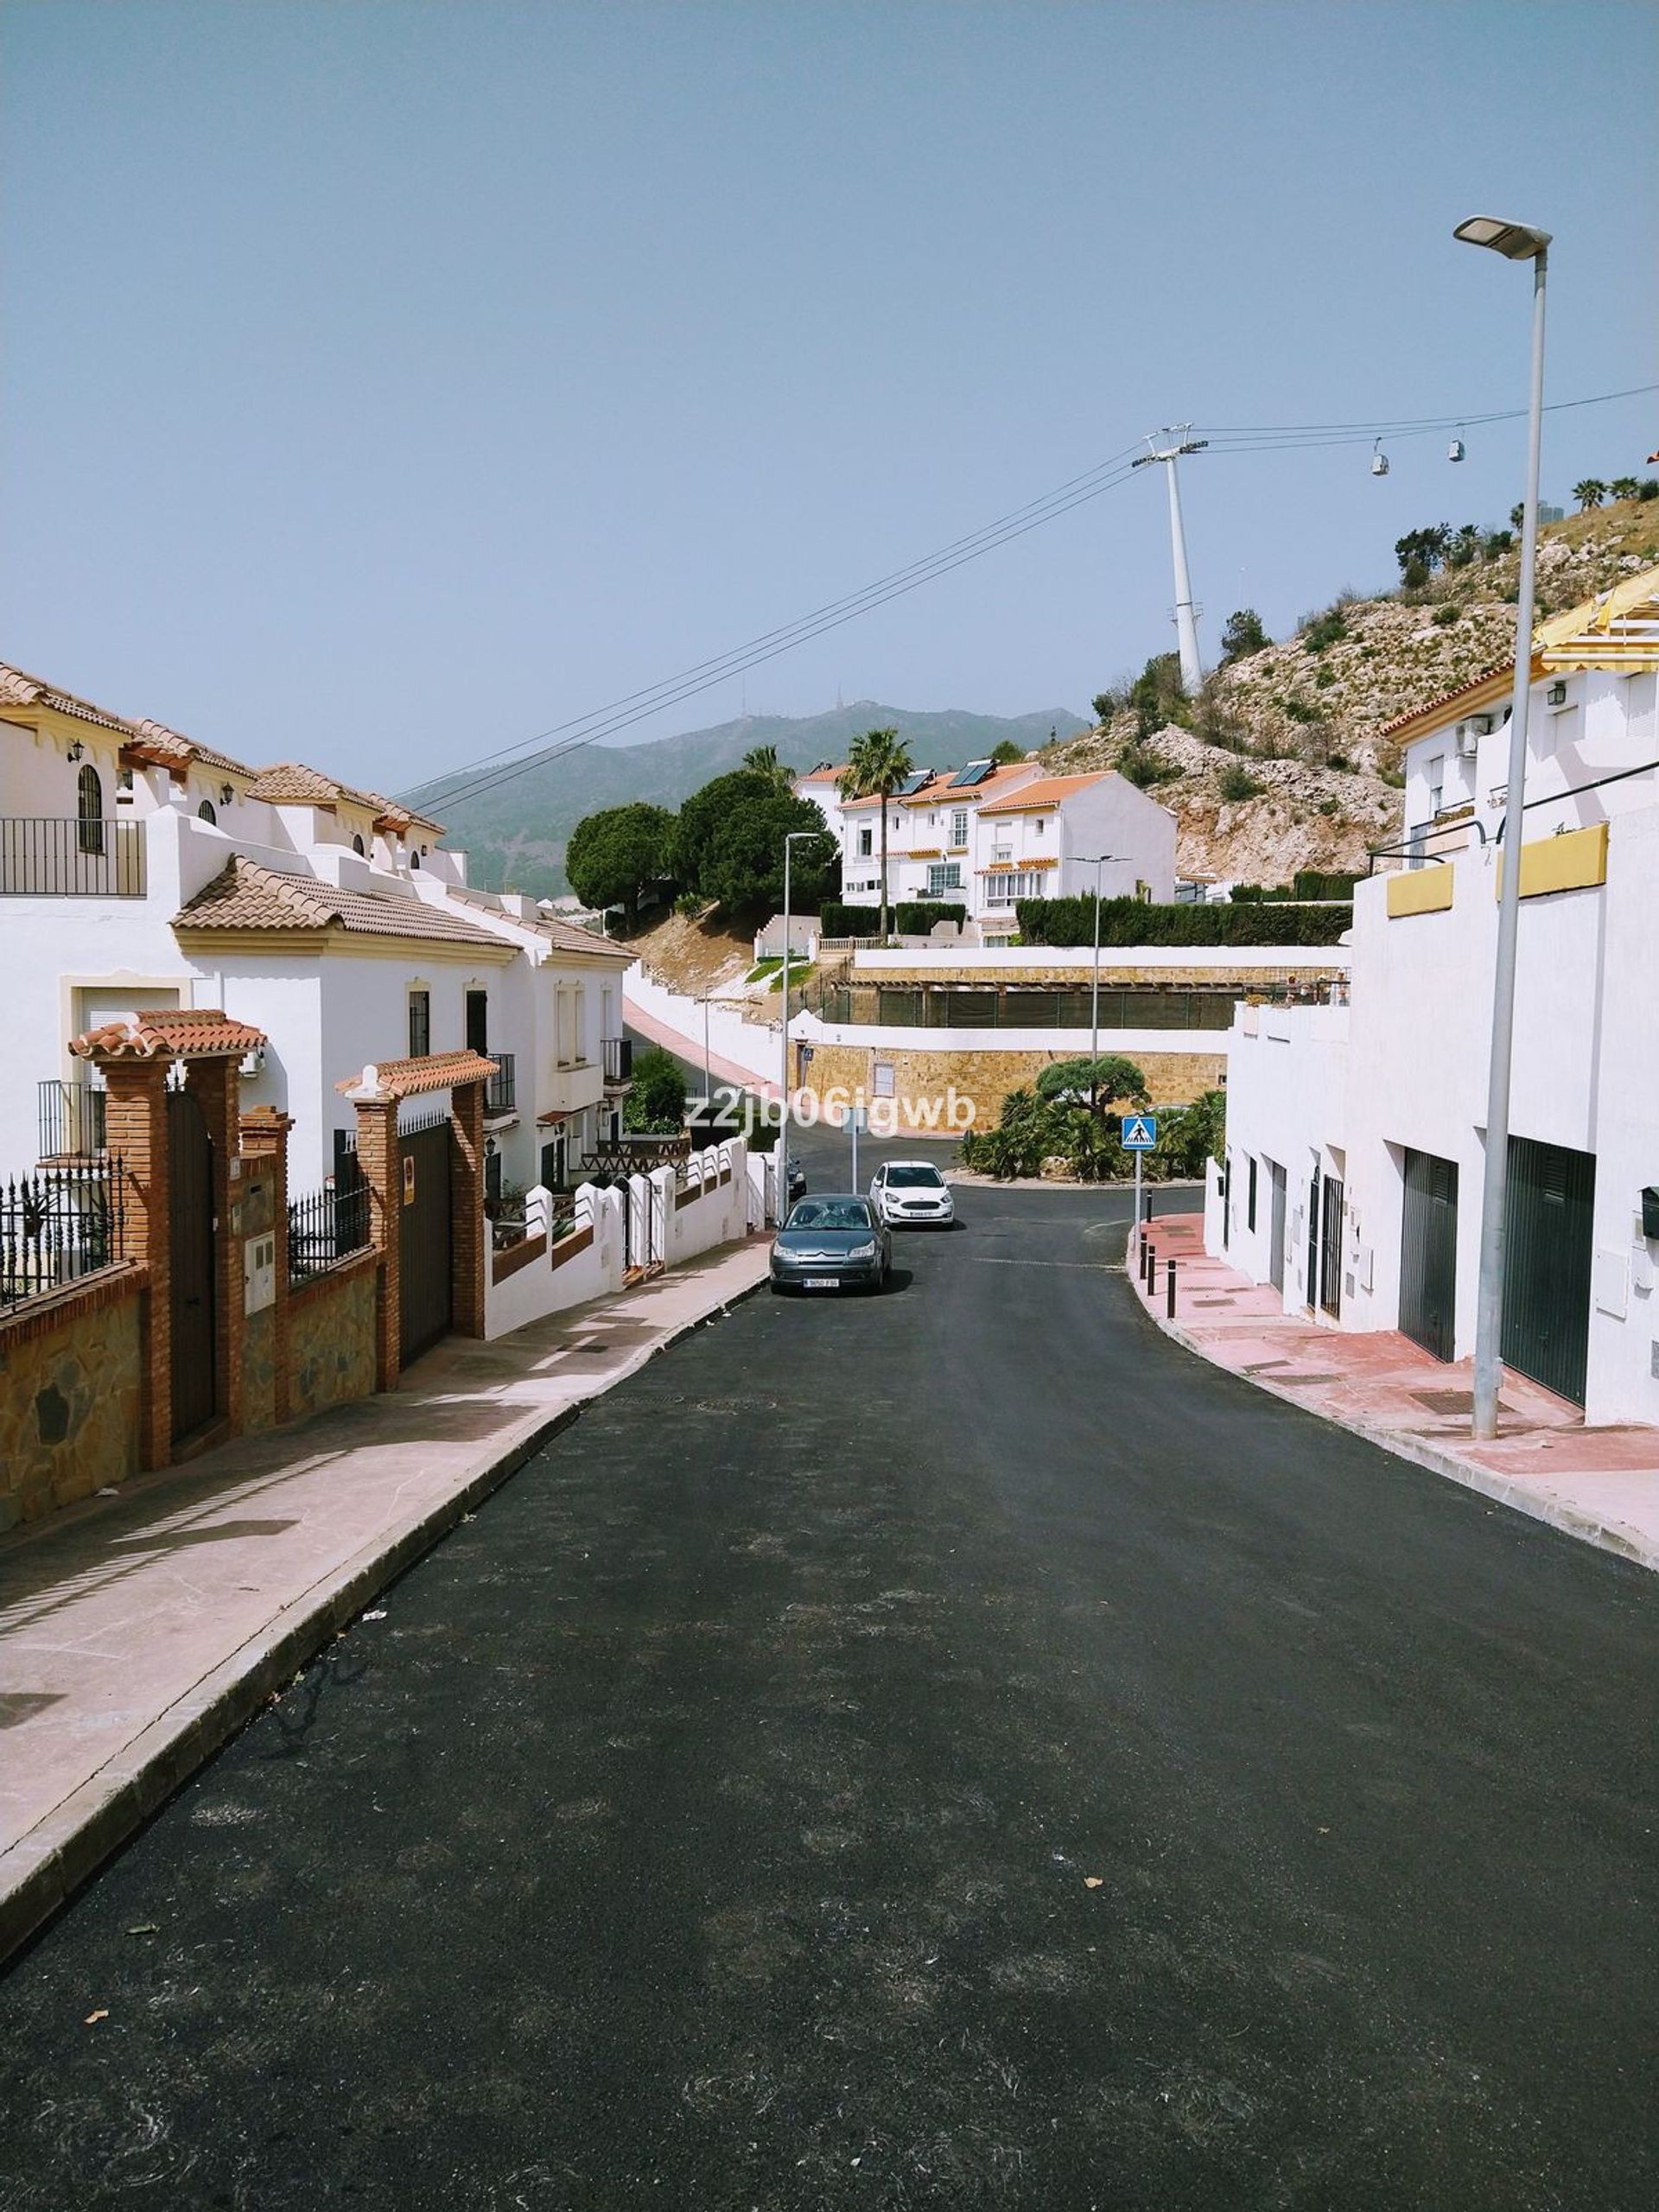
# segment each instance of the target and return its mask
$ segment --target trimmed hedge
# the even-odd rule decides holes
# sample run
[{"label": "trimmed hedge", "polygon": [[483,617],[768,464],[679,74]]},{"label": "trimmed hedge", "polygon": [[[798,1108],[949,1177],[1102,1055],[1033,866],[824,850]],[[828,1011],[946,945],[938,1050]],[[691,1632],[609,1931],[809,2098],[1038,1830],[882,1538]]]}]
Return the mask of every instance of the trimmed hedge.
[{"label": "trimmed hedge", "polygon": [[876,934],[880,909],[874,906],[851,906],[827,900],[821,906],[818,918],[822,935],[832,938],[868,937]]},{"label": "trimmed hedge", "polygon": [[[1150,904],[1126,897],[1100,902],[1100,943],[1116,948],[1162,945],[1313,946],[1334,944],[1351,925],[1352,915],[1346,907],[1286,904]],[[1020,900],[1015,907],[1023,944],[1057,947],[1090,946],[1094,938],[1095,903],[1091,895]]]},{"label": "trimmed hedge", "polygon": [[926,935],[938,923],[948,921],[959,925],[967,919],[967,909],[964,904],[930,900],[899,903],[893,911],[896,931],[901,935]]}]

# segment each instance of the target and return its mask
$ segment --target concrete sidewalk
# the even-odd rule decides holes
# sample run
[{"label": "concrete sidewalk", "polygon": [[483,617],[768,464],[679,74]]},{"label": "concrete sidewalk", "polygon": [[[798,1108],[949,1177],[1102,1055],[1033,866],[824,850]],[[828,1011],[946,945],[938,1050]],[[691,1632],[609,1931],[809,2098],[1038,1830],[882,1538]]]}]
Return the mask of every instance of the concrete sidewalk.
[{"label": "concrete sidewalk", "polygon": [[605,1300],[568,1310],[490,1344],[453,1338],[413,1365],[394,1392],[334,1409],[302,1424],[235,1442],[17,1531],[0,1544],[0,1724],[6,1748],[0,1779],[0,1958],[22,1941],[319,1646],[590,1401],[633,1373],[658,1351],[765,1282],[770,1239],[752,1236]]},{"label": "concrete sidewalk", "polygon": [[[1201,1215],[1160,1215],[1147,1226],[1156,1254],[1156,1281],[1150,1297],[1139,1280],[1132,1235],[1129,1273],[1142,1302],[1167,1334],[1213,1363],[1403,1456],[1586,1541],[1659,1570],[1659,1430],[1645,1426],[1587,1427],[1579,1409],[1511,1370],[1505,1370],[1497,1440],[1477,1445],[1469,1437],[1473,1363],[1442,1363],[1399,1332],[1346,1332],[1283,1311],[1280,1295],[1205,1254]],[[1167,1318],[1166,1262],[1176,1261],[1176,1313]]]}]

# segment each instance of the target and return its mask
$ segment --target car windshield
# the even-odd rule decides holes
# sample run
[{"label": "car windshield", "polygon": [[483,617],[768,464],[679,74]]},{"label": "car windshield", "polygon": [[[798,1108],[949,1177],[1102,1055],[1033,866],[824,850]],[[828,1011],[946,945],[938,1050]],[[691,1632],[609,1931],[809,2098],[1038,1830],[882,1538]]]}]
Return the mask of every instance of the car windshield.
[{"label": "car windshield", "polygon": [[801,1199],[791,1210],[785,1224],[786,1230],[860,1230],[873,1226],[868,1205],[861,1198],[848,1197]]},{"label": "car windshield", "polygon": [[888,1187],[897,1188],[942,1188],[943,1179],[938,1169],[930,1165],[911,1165],[899,1164],[889,1167],[887,1174]]}]

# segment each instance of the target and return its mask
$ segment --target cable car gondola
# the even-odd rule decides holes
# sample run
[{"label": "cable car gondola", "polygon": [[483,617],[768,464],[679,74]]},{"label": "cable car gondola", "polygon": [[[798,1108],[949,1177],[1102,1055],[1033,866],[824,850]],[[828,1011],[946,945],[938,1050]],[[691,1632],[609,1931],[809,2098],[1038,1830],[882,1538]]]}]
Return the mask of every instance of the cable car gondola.
[{"label": "cable car gondola", "polygon": [[1389,461],[1381,448],[1380,437],[1374,442],[1374,452],[1370,465],[1370,473],[1376,477],[1386,476],[1389,472]]}]

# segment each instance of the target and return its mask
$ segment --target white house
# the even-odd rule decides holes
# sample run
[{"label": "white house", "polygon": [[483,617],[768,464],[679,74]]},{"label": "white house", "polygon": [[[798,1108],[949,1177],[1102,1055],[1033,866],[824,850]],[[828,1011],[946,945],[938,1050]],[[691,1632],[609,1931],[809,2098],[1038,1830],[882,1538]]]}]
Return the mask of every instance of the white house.
[{"label": "white house", "polygon": [[0,1062],[0,1173],[98,1147],[99,1098],[67,1042],[102,1022],[142,1010],[216,1006],[263,1030],[270,1042],[241,1084],[245,1106],[272,1105],[293,1116],[289,1177],[301,1192],[323,1180],[355,1117],[335,1085],[365,1063],[473,1044],[501,1063],[486,1103],[494,1179],[564,1186],[604,1133],[626,1077],[620,982],[629,956],[521,899],[492,898],[466,887],[465,855],[444,849],[437,823],[299,763],[257,771],[161,725],[123,717],[14,669],[0,666],[0,927],[4,932],[8,1050]]},{"label": "white house", "polygon": [[[1044,776],[1039,762],[1029,760],[1004,766],[978,760],[960,770],[920,771],[887,802],[888,903],[937,899],[963,905],[988,938],[1014,932],[1018,899],[1093,892],[1096,873],[1084,860],[1110,855],[1100,877],[1103,894],[1167,900],[1174,895],[1174,817],[1112,770],[1058,778]],[[840,770],[825,764],[796,782],[796,790],[820,804],[842,851],[843,902],[875,906],[880,899],[880,799],[840,800],[836,788]]]},{"label": "white house", "polygon": [[[1472,1351],[1491,991],[1513,671],[1499,670],[1395,726],[1406,746],[1406,821],[1394,871],[1357,886],[1348,1008],[1241,1008],[1230,1039],[1227,1174],[1208,1205],[1207,1246],[1330,1326],[1403,1332],[1444,1360]],[[1503,1357],[1584,1409],[1592,1422],[1659,1421],[1659,1011],[1650,969],[1659,879],[1659,569],[1541,627],[1532,659],[1510,1129]]]}]

